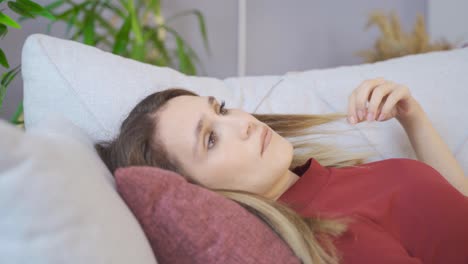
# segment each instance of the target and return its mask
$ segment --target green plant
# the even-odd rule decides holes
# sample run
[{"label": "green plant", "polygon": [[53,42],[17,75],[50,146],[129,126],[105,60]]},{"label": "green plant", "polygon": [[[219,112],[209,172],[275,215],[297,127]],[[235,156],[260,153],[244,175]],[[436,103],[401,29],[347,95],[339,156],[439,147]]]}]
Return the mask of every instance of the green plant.
[{"label": "green plant", "polygon": [[[24,17],[34,18],[37,16],[42,16],[51,20],[55,20],[55,17],[46,9],[40,5],[30,0],[20,0],[3,2],[5,0],[0,0],[0,7],[4,4],[9,7],[10,10]],[[14,68],[1,74],[0,81],[0,110],[1,110],[6,92],[9,85],[19,72],[20,70],[20,64]],[[21,25],[19,23],[3,12],[6,8],[2,8],[0,11],[0,39],[4,38],[8,32],[8,27],[19,29],[21,29]],[[14,115],[9,121],[20,126],[23,122],[21,121],[23,109],[22,103],[20,103]],[[0,47],[0,64],[2,68],[10,69],[9,61],[4,52]]]},{"label": "green plant", "polygon": [[[168,25],[169,22],[185,16],[196,16],[205,48],[209,52],[208,40],[204,17],[199,10],[188,10],[164,19],[161,10],[161,0],[155,0],[87,0],[83,1],[63,0],[57,0],[43,7],[56,18],[48,24],[46,33],[50,33],[52,25],[59,21],[66,22],[66,37],[76,41],[81,41],[85,44],[98,47],[116,54],[146,63],[174,68],[186,74],[191,75],[197,74],[197,65],[203,67],[196,53],[193,49],[175,29]],[[32,17],[23,15],[19,20],[19,22]]]},{"label": "green plant", "polygon": [[[177,69],[185,74],[192,75],[197,74],[196,63],[201,64],[197,54],[178,32],[166,23],[184,16],[194,15],[197,19],[206,50],[209,52],[208,40],[204,18],[201,12],[197,10],[188,10],[165,19],[161,12],[161,0],[120,0],[116,1],[104,0],[86,0],[81,2],[69,0],[58,0],[45,7],[58,18],[48,25],[48,33],[53,24],[59,21],[67,23],[66,33],[67,37],[73,40],[79,40],[88,45],[96,46],[122,56],[158,66],[166,66]],[[64,11],[56,12],[60,7],[67,7]],[[170,44],[174,44],[172,48]]]}]

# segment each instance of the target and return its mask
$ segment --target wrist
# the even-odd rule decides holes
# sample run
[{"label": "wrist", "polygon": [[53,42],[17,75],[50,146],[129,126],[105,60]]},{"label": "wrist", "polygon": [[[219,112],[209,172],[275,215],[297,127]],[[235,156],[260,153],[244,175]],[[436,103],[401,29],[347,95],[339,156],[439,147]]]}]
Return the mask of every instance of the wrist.
[{"label": "wrist", "polygon": [[412,97],[411,98],[408,103],[408,108],[407,112],[396,117],[396,118],[402,125],[409,122],[412,122],[419,119],[425,115],[425,113],[423,109],[419,103]]}]

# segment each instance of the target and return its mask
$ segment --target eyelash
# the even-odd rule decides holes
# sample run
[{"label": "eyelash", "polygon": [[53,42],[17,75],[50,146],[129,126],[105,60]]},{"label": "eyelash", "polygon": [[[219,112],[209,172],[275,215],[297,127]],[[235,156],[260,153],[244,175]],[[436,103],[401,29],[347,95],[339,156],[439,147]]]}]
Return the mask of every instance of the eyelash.
[{"label": "eyelash", "polygon": [[225,102],[226,101],[222,100],[219,110],[219,112],[223,114],[224,115],[226,115],[228,112],[227,108],[226,110],[225,107]]},{"label": "eyelash", "polygon": [[[211,130],[208,140],[208,142],[207,146],[208,150],[212,148],[215,145],[210,146],[210,143],[213,142],[212,144],[215,144],[217,137],[213,130],[212,132]],[[219,109],[219,113],[223,115],[227,115],[229,111],[225,107],[225,102],[224,99],[220,105]]]}]

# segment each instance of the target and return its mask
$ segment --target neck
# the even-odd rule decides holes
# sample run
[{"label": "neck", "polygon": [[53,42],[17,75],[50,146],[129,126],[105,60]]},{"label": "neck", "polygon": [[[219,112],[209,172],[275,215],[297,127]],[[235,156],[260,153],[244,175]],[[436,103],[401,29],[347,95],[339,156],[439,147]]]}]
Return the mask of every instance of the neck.
[{"label": "neck", "polygon": [[265,196],[271,198],[274,200],[276,200],[294,184],[300,177],[293,172],[289,170],[287,170],[286,174],[285,174],[272,190]]}]

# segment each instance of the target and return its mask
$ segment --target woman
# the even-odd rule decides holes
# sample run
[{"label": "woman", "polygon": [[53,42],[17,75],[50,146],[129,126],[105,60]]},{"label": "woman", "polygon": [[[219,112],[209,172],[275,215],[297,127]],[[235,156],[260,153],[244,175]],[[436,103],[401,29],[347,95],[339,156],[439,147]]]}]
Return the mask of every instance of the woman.
[{"label": "woman", "polygon": [[352,124],[364,121],[385,121],[396,117],[406,131],[419,160],[391,159],[363,164],[365,156],[360,154],[347,154],[333,147],[320,144],[311,139],[307,141],[297,139],[307,134],[314,134],[314,127],[346,117],[342,114],[312,115],[252,115],[238,109],[227,109],[212,97],[202,97],[182,89],[170,89],[152,94],[139,103],[122,123],[119,136],[113,141],[96,144],[97,150],[112,173],[119,167],[144,165],[155,166],[176,172],[191,182],[217,192],[237,202],[266,222],[291,248],[303,263],[468,263],[468,182],[460,166],[431,124],[427,116],[405,86],[378,78],[365,81],[349,96],[348,121]]}]

